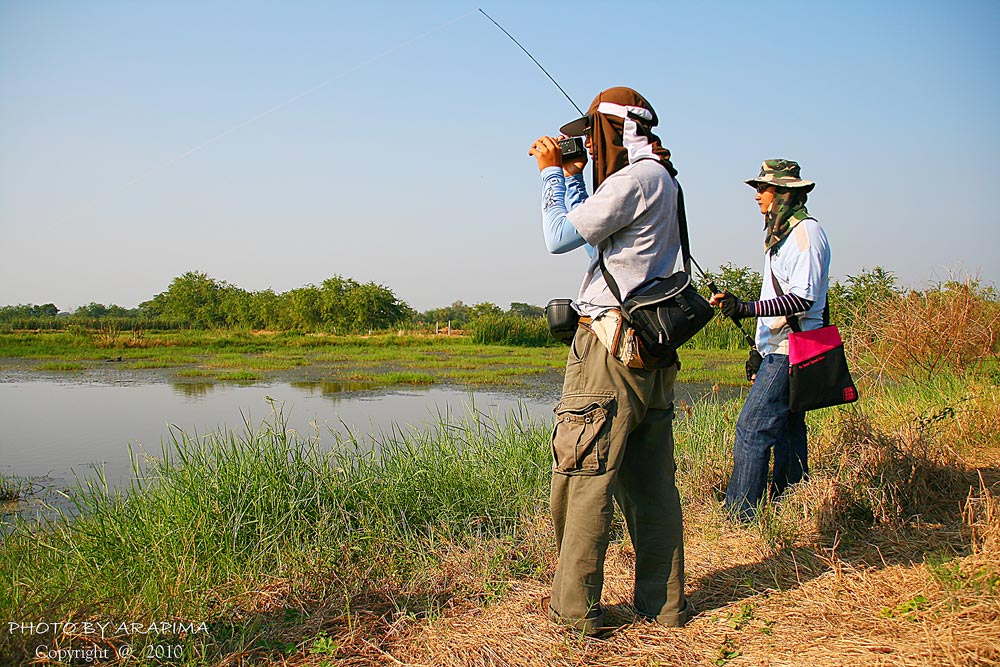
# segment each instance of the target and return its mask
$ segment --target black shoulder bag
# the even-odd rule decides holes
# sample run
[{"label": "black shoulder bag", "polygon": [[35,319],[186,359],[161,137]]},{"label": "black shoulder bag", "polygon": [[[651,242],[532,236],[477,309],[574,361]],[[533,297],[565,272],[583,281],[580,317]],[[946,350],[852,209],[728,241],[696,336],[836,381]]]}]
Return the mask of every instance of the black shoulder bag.
[{"label": "black shoulder bag", "polygon": [[675,180],[677,187],[677,212],[684,270],[676,272],[669,276],[654,278],[640,285],[623,300],[618,285],[606,267],[602,254],[599,250],[599,264],[608,287],[620,305],[623,319],[634,329],[644,350],[655,358],[673,358],[677,349],[705,326],[713,317],[714,311],[706,299],[698,293],[691,280],[691,257],[683,193],[679,183]]}]

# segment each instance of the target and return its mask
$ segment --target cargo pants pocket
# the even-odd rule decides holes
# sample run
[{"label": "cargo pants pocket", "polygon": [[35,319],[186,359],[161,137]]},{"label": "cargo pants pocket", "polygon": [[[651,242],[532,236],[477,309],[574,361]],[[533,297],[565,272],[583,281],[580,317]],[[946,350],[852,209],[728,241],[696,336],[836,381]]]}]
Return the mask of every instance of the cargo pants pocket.
[{"label": "cargo pants pocket", "polygon": [[556,420],[551,439],[554,471],[565,475],[595,475],[604,472],[610,447],[611,420],[609,416],[614,400],[614,395],[610,393],[565,394],[555,409]]}]

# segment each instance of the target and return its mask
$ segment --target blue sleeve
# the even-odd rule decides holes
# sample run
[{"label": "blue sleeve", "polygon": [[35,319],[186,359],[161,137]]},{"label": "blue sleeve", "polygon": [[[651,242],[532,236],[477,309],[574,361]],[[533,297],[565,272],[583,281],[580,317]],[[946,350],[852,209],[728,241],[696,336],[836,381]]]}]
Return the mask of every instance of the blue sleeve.
[{"label": "blue sleeve", "polygon": [[[567,208],[571,210],[583,203],[588,198],[584,177],[582,172],[566,179],[567,192],[566,197]],[[597,253],[595,248],[589,244],[585,244],[584,248],[590,258],[595,257]]]},{"label": "blue sleeve", "polygon": [[566,187],[566,205],[568,210],[572,210],[587,199],[588,195],[584,178],[582,172],[571,177],[565,179]]},{"label": "blue sleeve", "polygon": [[[542,211],[543,231],[547,250],[553,254],[561,254],[585,245],[585,241],[566,217],[568,197],[566,179],[560,167],[547,167],[541,172],[542,182]],[[585,186],[581,184],[582,178],[573,177],[571,181],[569,197],[573,198],[573,206],[579,205],[586,197]]]}]

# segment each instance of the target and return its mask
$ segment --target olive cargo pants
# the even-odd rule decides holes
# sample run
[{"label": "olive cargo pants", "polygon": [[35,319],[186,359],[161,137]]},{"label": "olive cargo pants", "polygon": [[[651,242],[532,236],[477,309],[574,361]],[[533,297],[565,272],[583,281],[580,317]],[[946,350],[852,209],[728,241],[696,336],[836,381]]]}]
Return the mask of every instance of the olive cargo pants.
[{"label": "olive cargo pants", "polygon": [[687,607],[684,595],[682,522],[680,498],[676,487],[672,429],[673,411],[673,386],[678,366],[655,370],[629,369],[610,355],[594,334],[580,328],[576,333],[568,358],[562,398],[556,408],[556,423],[552,436],[553,470],[550,502],[559,555],[548,614],[552,620],[590,632],[602,627],[600,602],[604,579],[603,571],[615,500],[622,509],[636,555],[634,605],[638,615],[675,627],[686,623]]}]

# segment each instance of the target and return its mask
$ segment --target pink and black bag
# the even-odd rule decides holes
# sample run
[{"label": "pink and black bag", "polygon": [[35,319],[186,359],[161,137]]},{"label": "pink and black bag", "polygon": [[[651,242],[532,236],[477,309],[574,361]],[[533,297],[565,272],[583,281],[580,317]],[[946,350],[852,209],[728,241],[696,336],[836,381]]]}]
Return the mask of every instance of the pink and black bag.
[{"label": "pink and black bag", "polygon": [[799,412],[853,402],[859,397],[848,368],[842,340],[835,324],[809,331],[795,331],[797,325],[789,335],[789,409],[794,412]]},{"label": "pink and black bag", "polygon": [[[836,325],[829,325],[829,303],[827,303],[823,315],[824,326],[815,330],[801,331],[797,317],[787,317],[788,323],[792,330],[788,338],[789,374],[789,407],[792,412],[800,412],[854,402],[860,398],[849,370],[841,337]],[[772,273],[772,282],[778,295],[783,293]]]}]

